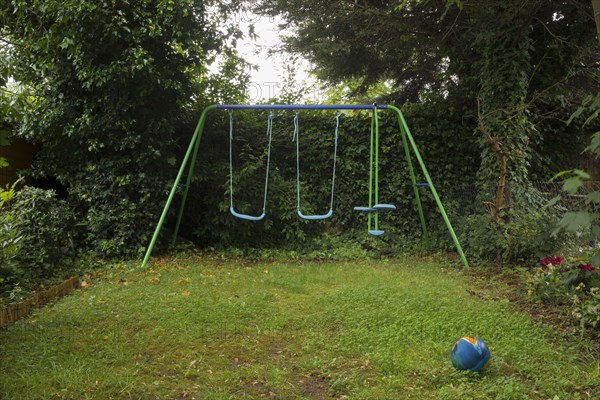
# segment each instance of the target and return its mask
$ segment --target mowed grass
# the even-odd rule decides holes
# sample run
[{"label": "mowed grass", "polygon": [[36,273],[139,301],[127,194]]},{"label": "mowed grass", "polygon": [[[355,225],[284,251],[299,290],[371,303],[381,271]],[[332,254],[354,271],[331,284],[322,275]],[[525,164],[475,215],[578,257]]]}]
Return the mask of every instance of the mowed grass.
[{"label": "mowed grass", "polygon": [[[429,260],[402,260],[313,263],[289,262],[253,262],[181,256],[155,261],[153,268],[143,271],[129,265],[20,322],[0,333],[0,399],[17,399],[349,399],[600,399],[597,354],[585,354],[583,341],[559,339],[552,328],[536,324],[505,300],[485,300],[469,294],[469,278]],[[448,351],[457,339],[466,334],[482,337],[491,349],[492,361],[482,374],[455,371],[449,362]]]}]

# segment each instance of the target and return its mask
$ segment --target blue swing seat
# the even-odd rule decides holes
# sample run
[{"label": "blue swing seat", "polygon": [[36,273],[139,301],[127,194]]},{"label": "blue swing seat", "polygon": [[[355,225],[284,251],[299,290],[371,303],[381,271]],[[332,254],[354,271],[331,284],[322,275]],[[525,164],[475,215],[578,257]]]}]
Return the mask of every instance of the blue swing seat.
[{"label": "blue swing seat", "polygon": [[381,204],[377,204],[372,207],[374,209],[377,211],[394,210],[396,210],[396,206],[392,204],[388,204],[380,203]]},{"label": "blue swing seat", "polygon": [[244,214],[238,212],[232,207],[230,207],[230,211],[233,216],[242,219],[252,221],[259,221],[265,218],[265,214],[266,215],[264,211],[261,215],[255,216]]},{"label": "blue swing seat", "polygon": [[330,209],[326,214],[318,215],[307,215],[303,214],[299,209],[297,212],[299,216],[299,217],[308,220],[317,220],[326,219],[332,216],[333,212],[333,209]]},{"label": "blue swing seat", "polygon": [[374,212],[378,211],[374,208],[365,206],[356,206],[353,208],[355,212],[356,211],[368,213]]}]

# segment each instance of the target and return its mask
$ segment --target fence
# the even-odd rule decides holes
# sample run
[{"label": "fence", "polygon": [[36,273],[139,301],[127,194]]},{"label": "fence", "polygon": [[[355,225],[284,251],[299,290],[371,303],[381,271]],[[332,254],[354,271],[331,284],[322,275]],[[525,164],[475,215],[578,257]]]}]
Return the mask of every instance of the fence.
[{"label": "fence", "polygon": [[13,323],[26,316],[33,310],[41,307],[57,298],[62,297],[68,294],[76,288],[80,287],[79,279],[77,277],[73,277],[60,284],[51,287],[43,291],[36,292],[32,298],[23,303],[11,304],[0,310],[0,328],[1,328]]},{"label": "fence", "polygon": [[[586,198],[589,192],[600,190],[600,181],[588,181],[574,194],[570,194],[563,191],[563,184],[559,182],[529,182],[525,184],[507,184],[505,191],[506,207],[516,210],[531,207],[546,206],[555,196],[561,196],[553,206],[556,210],[571,211],[579,209],[584,205]],[[497,188],[494,184],[483,187],[474,185],[457,185],[440,191],[445,205],[452,210],[454,215],[465,216],[486,211],[484,199],[489,200],[495,198]]]}]

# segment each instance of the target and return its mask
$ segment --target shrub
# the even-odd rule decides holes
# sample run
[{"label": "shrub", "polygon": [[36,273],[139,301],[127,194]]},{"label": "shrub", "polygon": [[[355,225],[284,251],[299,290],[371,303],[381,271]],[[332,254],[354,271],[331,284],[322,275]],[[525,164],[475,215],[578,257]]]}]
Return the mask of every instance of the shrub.
[{"label": "shrub", "polygon": [[0,285],[3,293],[19,285],[25,288],[36,286],[44,280],[56,277],[65,272],[65,267],[72,264],[75,251],[73,244],[73,227],[75,223],[74,215],[64,200],[57,199],[54,192],[30,187],[26,187],[18,192],[3,190],[2,195],[3,202],[0,211]]},{"label": "shrub", "polygon": [[572,297],[573,307],[572,316],[579,320],[581,329],[584,330],[587,325],[595,329],[600,329],[600,288],[596,287],[592,287],[587,294],[583,293],[582,294],[578,293]]},{"label": "shrub", "polygon": [[465,248],[467,256],[482,260],[490,260],[498,262],[528,262],[544,253],[555,251],[559,245],[559,238],[550,236],[556,220],[546,210],[540,210],[535,211],[529,210],[520,210],[512,213],[508,223],[498,224],[487,214],[476,214],[468,216],[462,221],[460,239],[461,243]]},{"label": "shrub", "polygon": [[22,261],[29,264],[33,270],[31,276],[50,277],[55,273],[55,269],[62,263],[71,259],[74,255],[75,251],[73,243],[73,228],[75,224],[75,217],[65,201],[57,199],[54,191],[30,187],[26,187],[16,194],[14,202],[10,207],[19,222],[19,232],[26,238],[24,243],[28,254],[21,256]]},{"label": "shrub", "polygon": [[7,286],[19,274],[19,257],[22,252],[22,245],[24,237],[20,233],[18,226],[18,221],[15,220],[14,216],[8,209],[8,205],[14,199],[16,182],[12,187],[0,188],[0,288]]},{"label": "shrub", "polygon": [[[0,3],[0,15],[6,35],[10,36],[11,46],[6,46],[8,64],[15,80],[32,88],[35,99],[26,106],[17,135],[39,146],[34,171],[39,178],[54,178],[68,189],[69,200],[77,206],[86,224],[87,244],[101,256],[137,255],[148,242],[154,224],[160,213],[169,182],[175,174],[169,160],[179,157],[177,134],[182,131],[188,136],[188,116],[194,102],[207,103],[206,95],[212,82],[207,77],[206,66],[218,53],[228,60],[227,42],[241,34],[234,24],[226,22],[229,14],[237,5],[212,6],[200,0],[146,0],[134,2],[78,0],[36,2],[17,0]],[[227,90],[240,93],[238,86],[228,83]],[[41,255],[43,264],[53,255]],[[234,76],[238,82],[244,74]],[[231,67],[232,74],[240,70]],[[210,87],[213,92],[221,87]]]},{"label": "shrub", "polygon": [[580,259],[566,259],[559,256],[543,259],[528,282],[528,294],[536,301],[551,304],[569,305],[573,308],[571,313],[579,322],[582,328],[589,326],[596,328],[600,327],[600,297],[599,293],[600,287],[600,270]]},{"label": "shrub", "polygon": [[8,286],[13,282],[17,282],[21,271],[19,258],[23,252],[23,245],[24,237],[20,234],[17,223],[14,219],[13,215],[7,212],[2,212],[0,215],[0,289]]}]

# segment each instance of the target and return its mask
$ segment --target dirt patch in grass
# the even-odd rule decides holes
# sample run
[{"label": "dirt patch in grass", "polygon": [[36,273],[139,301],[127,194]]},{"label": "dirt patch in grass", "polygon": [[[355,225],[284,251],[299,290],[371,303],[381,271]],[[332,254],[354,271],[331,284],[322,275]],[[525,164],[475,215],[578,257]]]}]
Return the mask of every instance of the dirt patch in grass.
[{"label": "dirt patch in grass", "polygon": [[312,399],[321,400],[334,398],[329,395],[329,387],[327,379],[318,374],[312,373],[309,374],[295,377],[293,384],[298,390],[301,394]]},{"label": "dirt patch in grass", "polygon": [[245,394],[253,397],[282,399],[284,398],[277,394],[277,390],[271,387],[261,378],[250,380],[245,380],[240,382],[240,390]]}]

